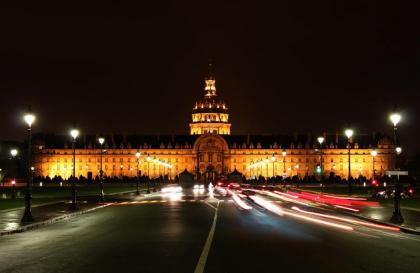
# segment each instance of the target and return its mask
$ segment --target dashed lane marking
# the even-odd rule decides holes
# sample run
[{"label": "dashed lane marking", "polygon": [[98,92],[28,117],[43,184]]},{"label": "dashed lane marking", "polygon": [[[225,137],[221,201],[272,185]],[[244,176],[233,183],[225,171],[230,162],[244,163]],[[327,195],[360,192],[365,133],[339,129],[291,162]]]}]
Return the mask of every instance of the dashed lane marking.
[{"label": "dashed lane marking", "polygon": [[[200,199],[181,199],[179,200],[148,200],[136,201],[132,201],[116,202],[112,204],[115,206],[132,205],[151,204],[164,203],[171,202],[190,202],[188,203],[202,202],[212,207],[212,208],[216,208],[213,205],[208,202],[210,200]],[[218,202],[216,203],[224,202],[224,200],[215,200],[213,200]]]}]

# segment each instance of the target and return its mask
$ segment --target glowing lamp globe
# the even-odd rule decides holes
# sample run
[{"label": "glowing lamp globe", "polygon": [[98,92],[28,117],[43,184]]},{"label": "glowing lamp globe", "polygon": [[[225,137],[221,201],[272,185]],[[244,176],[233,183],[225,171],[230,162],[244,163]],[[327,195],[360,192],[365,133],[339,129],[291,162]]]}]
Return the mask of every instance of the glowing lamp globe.
[{"label": "glowing lamp globe", "polygon": [[11,152],[10,153],[12,157],[15,157],[18,153],[17,149],[13,149],[9,151]]},{"label": "glowing lamp globe", "polygon": [[31,126],[35,120],[36,119],[35,115],[31,114],[25,114],[24,116],[24,120],[28,125],[30,128]]},{"label": "glowing lamp globe", "polygon": [[354,132],[352,129],[346,129],[345,132],[345,136],[346,134],[347,138],[351,138],[353,136]]},{"label": "glowing lamp globe", "polygon": [[73,129],[70,131],[70,135],[71,135],[73,139],[76,139],[79,135],[79,131],[77,129]]},{"label": "glowing lamp globe", "polygon": [[401,115],[397,113],[394,113],[390,115],[390,119],[394,126],[395,128],[397,125],[401,120]]}]

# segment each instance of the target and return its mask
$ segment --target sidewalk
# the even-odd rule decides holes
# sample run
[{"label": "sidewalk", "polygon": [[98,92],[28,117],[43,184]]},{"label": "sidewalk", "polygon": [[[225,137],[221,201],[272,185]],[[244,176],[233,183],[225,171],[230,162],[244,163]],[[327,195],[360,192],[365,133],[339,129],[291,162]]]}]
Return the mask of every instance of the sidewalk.
[{"label": "sidewalk", "polygon": [[135,196],[138,196],[131,193],[120,194],[108,195],[106,196],[105,203],[102,204],[97,202],[98,198],[97,196],[89,196],[79,197],[77,205],[79,210],[73,211],[70,210],[70,200],[45,204],[32,207],[32,213],[35,221],[30,223],[20,223],[23,215],[24,209],[22,208],[0,211],[0,236],[15,233],[22,232],[28,229],[32,229],[44,225],[85,213],[107,206],[115,202],[130,200]]},{"label": "sidewalk", "polygon": [[[367,207],[361,210],[358,214],[364,217],[366,217],[383,222],[391,224],[390,219],[392,216],[394,208],[391,206],[381,206],[377,207]],[[400,208],[403,216],[404,222],[399,226],[415,230],[420,232],[420,211],[413,209]]]}]

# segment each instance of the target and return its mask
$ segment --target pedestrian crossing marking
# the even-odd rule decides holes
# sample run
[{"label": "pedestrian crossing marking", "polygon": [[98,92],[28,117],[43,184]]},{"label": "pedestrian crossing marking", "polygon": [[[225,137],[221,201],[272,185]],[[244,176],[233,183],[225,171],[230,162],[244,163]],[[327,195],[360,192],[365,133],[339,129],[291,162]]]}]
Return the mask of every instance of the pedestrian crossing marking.
[{"label": "pedestrian crossing marking", "polygon": [[[204,199],[198,199],[200,200],[194,199],[182,199],[178,200],[146,200],[136,201],[132,201],[116,202],[112,204],[117,206],[128,205],[133,205],[148,204],[152,204],[174,202],[187,202],[191,203],[198,202],[206,202],[206,200]],[[223,202],[223,200],[220,200],[220,202]]]}]

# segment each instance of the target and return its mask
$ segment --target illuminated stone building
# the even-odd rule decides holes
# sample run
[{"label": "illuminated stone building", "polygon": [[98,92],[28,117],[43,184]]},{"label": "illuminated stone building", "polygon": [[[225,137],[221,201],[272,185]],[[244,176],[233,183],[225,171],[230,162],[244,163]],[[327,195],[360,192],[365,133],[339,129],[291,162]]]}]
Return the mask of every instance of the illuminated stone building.
[{"label": "illuminated stone building", "polygon": [[[210,76],[205,79],[204,98],[194,103],[190,128],[190,135],[109,135],[105,137],[103,160],[103,171],[106,176],[136,176],[138,166],[142,174],[154,177],[165,175],[173,178],[182,171],[187,170],[195,175],[196,179],[213,179],[237,170],[246,177],[259,176],[269,177],[286,175],[303,177],[316,174],[320,167],[321,150],[316,135],[307,134],[279,135],[231,135],[228,109],[224,101],[219,98],[216,92],[215,78]],[[382,175],[394,166],[394,150],[391,140],[382,134],[363,135],[356,134],[350,142],[351,176],[356,177],[362,175],[370,178],[373,174]],[[70,136],[36,135],[34,139],[35,163],[35,175],[69,178],[73,171],[73,154]],[[332,173],[346,179],[348,175],[348,142],[345,135],[337,133],[335,134],[322,134],[325,139],[322,149],[324,175]],[[76,176],[95,177],[100,173],[100,146],[98,142],[98,135],[83,135],[76,140]],[[141,153],[139,164],[135,155],[137,151]],[[370,152],[374,149],[378,152],[374,158]]]}]

